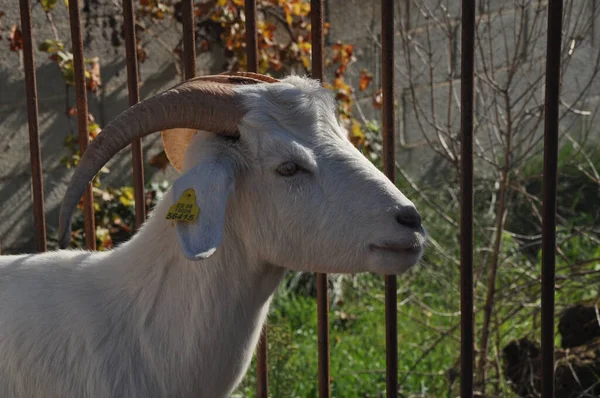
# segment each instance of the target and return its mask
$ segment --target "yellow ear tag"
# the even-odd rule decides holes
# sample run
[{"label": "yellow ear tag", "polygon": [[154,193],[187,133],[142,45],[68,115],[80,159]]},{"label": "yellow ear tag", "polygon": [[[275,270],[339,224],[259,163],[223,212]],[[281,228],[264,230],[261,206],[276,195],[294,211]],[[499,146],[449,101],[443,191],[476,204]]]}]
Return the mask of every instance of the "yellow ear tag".
[{"label": "yellow ear tag", "polygon": [[199,208],[196,204],[196,197],[194,189],[186,189],[183,193],[177,202],[170,207],[166,215],[166,220],[177,220],[181,221],[190,222],[194,221],[198,216],[199,212]]}]

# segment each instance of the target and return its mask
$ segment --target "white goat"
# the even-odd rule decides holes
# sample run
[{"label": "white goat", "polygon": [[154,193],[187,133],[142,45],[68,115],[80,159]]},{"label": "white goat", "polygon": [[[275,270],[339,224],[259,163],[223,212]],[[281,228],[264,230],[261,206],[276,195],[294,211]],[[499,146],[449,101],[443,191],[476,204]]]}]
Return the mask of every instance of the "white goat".
[{"label": "white goat", "polygon": [[[64,251],[0,257],[0,398],[106,398],[224,397],[230,394],[246,372],[272,297],[286,269],[311,272],[400,274],[419,261],[426,236],[413,204],[347,140],[337,122],[332,96],[315,81],[295,76],[273,82],[259,75],[241,74],[194,78],[125,111],[105,128],[91,144],[76,169],[61,208],[60,241],[64,249],[70,238],[70,218],[85,188],[99,169],[131,140],[160,130],[182,128],[198,129],[185,153],[182,174],[133,239],[108,252]],[[188,188],[194,190],[200,214],[192,223],[165,219],[168,210]],[[172,162],[181,166],[177,146],[168,147],[166,137],[187,131],[173,130],[163,136]]]}]

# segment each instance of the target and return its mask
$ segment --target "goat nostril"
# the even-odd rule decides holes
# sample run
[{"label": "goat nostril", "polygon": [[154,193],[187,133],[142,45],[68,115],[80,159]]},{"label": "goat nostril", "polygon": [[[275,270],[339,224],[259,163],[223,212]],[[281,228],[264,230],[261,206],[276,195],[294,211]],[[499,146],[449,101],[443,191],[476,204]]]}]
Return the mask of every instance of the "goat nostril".
[{"label": "goat nostril", "polygon": [[422,222],[420,215],[414,207],[410,206],[405,206],[400,209],[396,215],[396,221],[402,225],[416,230],[417,229],[421,228]]}]

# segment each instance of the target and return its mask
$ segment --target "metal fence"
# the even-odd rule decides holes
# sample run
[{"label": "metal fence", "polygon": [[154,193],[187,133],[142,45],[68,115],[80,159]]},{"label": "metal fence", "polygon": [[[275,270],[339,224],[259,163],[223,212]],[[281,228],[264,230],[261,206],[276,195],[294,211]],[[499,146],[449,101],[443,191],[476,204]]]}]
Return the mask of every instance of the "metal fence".
[{"label": "metal fence", "polygon": [[[558,144],[558,110],[563,0],[548,0],[546,71],[543,187],[542,326],[542,398],[554,397],[554,297],[555,275],[557,160]],[[475,0],[462,0],[461,85],[461,211],[460,238],[461,264],[461,397],[473,397],[474,346],[473,295],[473,112],[474,78]],[[24,44],[23,52],[24,58],[30,145],[36,249],[40,252],[47,249],[41,158],[40,152],[36,76],[33,48],[30,0],[19,0]],[[384,173],[395,182],[394,134],[394,0],[382,0],[381,17],[383,104],[382,108]],[[79,5],[77,1],[69,1],[69,12],[74,61],[79,140],[80,149],[83,153],[88,145],[87,106],[84,59]],[[385,276],[386,330],[386,397],[398,397],[397,285],[395,276]],[[320,398],[330,397],[329,343],[327,274],[317,274],[318,335],[318,389]],[[123,0],[123,7],[129,101],[130,106],[139,103],[138,72],[134,23],[133,0]],[[312,76],[323,81],[324,75],[323,0],[311,0],[312,42]],[[186,79],[195,77],[196,66],[193,0],[182,0],[183,54]],[[136,211],[136,228],[145,221],[143,160],[141,140],[131,142]],[[248,70],[253,73],[258,70],[256,16],[256,0],[245,0],[246,14]],[[257,395],[262,398],[268,396],[267,348],[267,329],[266,324],[257,349]],[[84,196],[85,233],[87,249],[95,250],[94,208],[90,185]]]}]

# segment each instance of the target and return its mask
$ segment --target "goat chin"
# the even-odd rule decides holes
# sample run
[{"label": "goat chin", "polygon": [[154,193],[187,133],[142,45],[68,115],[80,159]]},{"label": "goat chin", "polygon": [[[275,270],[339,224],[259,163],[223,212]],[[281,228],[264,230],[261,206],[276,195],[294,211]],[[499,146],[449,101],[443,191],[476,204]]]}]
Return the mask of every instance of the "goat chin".
[{"label": "goat chin", "polygon": [[[195,262],[188,260],[181,254],[173,226],[161,217],[153,215],[131,240],[109,252],[61,251],[32,255],[0,256],[0,397],[58,398],[93,397],[227,397],[240,381],[248,367],[274,292],[283,277],[284,269],[270,265],[250,263],[242,246],[229,239],[210,258]],[[155,214],[164,214],[170,203],[166,199],[157,205]]]}]

